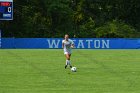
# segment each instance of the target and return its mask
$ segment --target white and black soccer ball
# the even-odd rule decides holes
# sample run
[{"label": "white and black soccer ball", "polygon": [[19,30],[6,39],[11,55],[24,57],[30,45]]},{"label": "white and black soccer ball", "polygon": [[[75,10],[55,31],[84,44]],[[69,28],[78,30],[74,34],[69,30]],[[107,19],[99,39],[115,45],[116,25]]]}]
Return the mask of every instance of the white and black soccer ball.
[{"label": "white and black soccer ball", "polygon": [[71,70],[72,72],[76,72],[77,70],[77,68],[76,67],[72,67]]}]

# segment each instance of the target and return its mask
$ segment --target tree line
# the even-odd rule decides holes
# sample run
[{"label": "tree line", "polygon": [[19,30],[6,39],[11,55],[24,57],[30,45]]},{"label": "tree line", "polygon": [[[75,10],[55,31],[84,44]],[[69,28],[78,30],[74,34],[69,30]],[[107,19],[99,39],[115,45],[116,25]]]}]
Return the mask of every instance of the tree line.
[{"label": "tree line", "polygon": [[34,37],[38,38],[39,37],[44,38],[46,37],[51,38],[62,37],[67,33],[72,37],[87,38],[85,37],[94,38],[136,38],[140,37],[140,0],[14,0],[14,20],[10,21],[1,21],[0,23],[0,27],[3,31],[2,36],[5,37]]}]

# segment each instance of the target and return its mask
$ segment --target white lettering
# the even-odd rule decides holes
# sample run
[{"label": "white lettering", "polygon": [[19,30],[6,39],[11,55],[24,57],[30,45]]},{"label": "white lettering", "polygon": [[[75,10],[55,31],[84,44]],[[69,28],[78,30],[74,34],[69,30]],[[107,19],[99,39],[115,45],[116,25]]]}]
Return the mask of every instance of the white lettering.
[{"label": "white lettering", "polygon": [[88,44],[88,48],[91,48],[91,42],[94,40],[86,40],[86,41]]},{"label": "white lettering", "polygon": [[11,17],[11,14],[3,14],[3,17]]},{"label": "white lettering", "polygon": [[77,48],[81,48],[79,47],[84,48],[83,40],[79,40]]},{"label": "white lettering", "polygon": [[47,40],[48,42],[49,48],[58,48],[59,46],[60,40],[57,40],[57,43],[56,40],[52,40],[52,43],[51,40]]},{"label": "white lettering", "polygon": [[74,46],[75,45],[75,41],[77,40],[71,40],[74,42]]},{"label": "white lettering", "polygon": [[100,40],[95,40],[94,43],[94,47],[96,48],[100,48]]},{"label": "white lettering", "polygon": [[110,40],[102,40],[102,48],[111,48],[109,46]]},{"label": "white lettering", "polygon": [[8,7],[8,12],[11,13],[11,7]]}]

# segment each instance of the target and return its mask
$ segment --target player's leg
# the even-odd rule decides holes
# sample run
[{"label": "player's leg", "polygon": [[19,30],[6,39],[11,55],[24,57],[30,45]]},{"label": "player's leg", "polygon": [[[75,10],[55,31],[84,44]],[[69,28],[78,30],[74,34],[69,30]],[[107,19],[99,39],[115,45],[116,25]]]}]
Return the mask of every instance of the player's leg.
[{"label": "player's leg", "polygon": [[70,59],[71,54],[65,54],[66,60],[66,62],[65,69],[69,64],[70,68],[72,68],[71,64]]},{"label": "player's leg", "polygon": [[65,53],[66,61],[65,70],[69,64],[69,58],[70,60],[68,53]]},{"label": "player's leg", "polygon": [[70,60],[71,54],[72,52],[70,48],[69,53],[69,65],[71,69],[72,67]]},{"label": "player's leg", "polygon": [[65,70],[67,68],[68,64],[67,54],[65,54],[66,60]]},{"label": "player's leg", "polygon": [[[70,58],[69,61],[70,68],[72,68],[72,66],[70,60]],[[69,58],[71,57],[71,54],[69,54]]]}]

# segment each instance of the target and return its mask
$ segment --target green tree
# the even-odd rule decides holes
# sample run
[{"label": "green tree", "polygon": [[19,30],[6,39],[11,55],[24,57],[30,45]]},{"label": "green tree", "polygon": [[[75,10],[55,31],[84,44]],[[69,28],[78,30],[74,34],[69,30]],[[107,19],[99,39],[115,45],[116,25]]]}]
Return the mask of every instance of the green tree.
[{"label": "green tree", "polygon": [[108,22],[103,26],[99,27],[95,29],[96,36],[99,38],[101,37],[108,38],[108,37],[115,38],[119,37],[122,38],[131,38],[136,37],[137,32],[136,31],[132,26],[128,25],[121,21],[115,20]]},{"label": "green tree", "polygon": [[[76,35],[78,37],[140,37],[140,11],[139,13],[140,7],[140,0],[14,0],[14,20],[12,21],[1,21],[0,27],[3,31],[3,37],[62,37],[66,33],[70,34],[70,36]],[[116,20],[114,21],[111,20]]]}]

